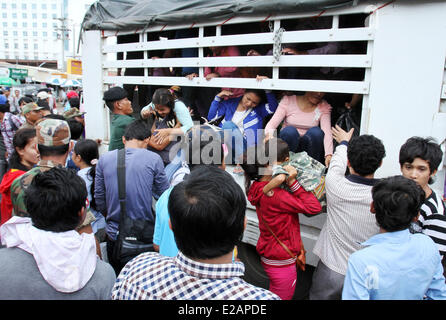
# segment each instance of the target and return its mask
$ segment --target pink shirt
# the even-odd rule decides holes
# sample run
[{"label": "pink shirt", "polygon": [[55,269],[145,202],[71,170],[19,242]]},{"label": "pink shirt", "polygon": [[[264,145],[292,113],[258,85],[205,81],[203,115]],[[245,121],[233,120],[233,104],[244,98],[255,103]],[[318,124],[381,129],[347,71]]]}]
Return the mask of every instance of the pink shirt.
[{"label": "pink shirt", "polygon": [[333,140],[331,130],[331,111],[332,107],[324,100],[317,105],[316,109],[312,112],[303,112],[297,104],[297,100],[295,95],[291,96],[284,96],[279,104],[279,105],[273,116],[266,126],[265,129],[266,133],[274,131],[283,120],[283,127],[292,126],[296,128],[301,136],[305,134],[312,127],[320,126],[322,131],[324,132],[324,145],[325,155],[331,155],[333,152]]},{"label": "pink shirt", "polygon": [[[218,73],[220,77],[236,78],[240,77],[240,72],[238,67],[215,67],[213,71],[210,67],[205,67],[204,77],[213,72]],[[241,56],[238,47],[234,46],[229,46],[227,47],[223,47],[222,50],[218,56],[222,57],[237,56]],[[234,98],[239,97],[243,95],[245,90],[241,88],[222,88],[222,90],[228,90],[233,92],[233,94],[230,98]],[[212,55],[215,57],[215,54]]]}]

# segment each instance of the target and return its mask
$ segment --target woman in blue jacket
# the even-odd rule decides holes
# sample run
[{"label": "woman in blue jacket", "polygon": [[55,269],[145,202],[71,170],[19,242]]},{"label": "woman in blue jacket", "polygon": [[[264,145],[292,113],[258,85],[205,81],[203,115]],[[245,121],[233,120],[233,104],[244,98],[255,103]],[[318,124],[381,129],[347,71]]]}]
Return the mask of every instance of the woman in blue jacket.
[{"label": "woman in blue jacket", "polygon": [[225,143],[232,152],[232,162],[240,163],[240,157],[249,146],[256,145],[259,139],[262,139],[263,120],[266,117],[273,114],[277,108],[278,104],[274,94],[270,91],[266,91],[254,89],[246,89],[243,96],[236,98],[230,98],[232,91],[224,90],[217,94],[211,104],[207,119],[212,120],[224,116],[223,120],[219,126],[223,129],[224,139]]}]

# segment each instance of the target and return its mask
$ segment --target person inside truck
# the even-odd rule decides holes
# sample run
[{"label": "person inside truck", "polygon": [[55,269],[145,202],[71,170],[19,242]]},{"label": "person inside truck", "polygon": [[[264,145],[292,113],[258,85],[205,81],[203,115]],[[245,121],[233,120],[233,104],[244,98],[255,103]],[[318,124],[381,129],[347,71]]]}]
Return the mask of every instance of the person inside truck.
[{"label": "person inside truck", "polygon": [[[289,165],[283,167],[289,174],[286,182],[288,190],[278,187],[273,190],[275,196],[269,197],[264,192],[264,188],[272,179],[272,166],[276,160],[273,154],[277,155],[280,151],[261,145],[257,145],[248,149],[243,156],[243,161],[241,165],[244,171],[245,179],[245,188],[248,200],[255,207],[259,222],[260,237],[257,243],[256,249],[261,258],[262,265],[269,278],[269,290],[277,295],[283,300],[291,300],[295,291],[297,279],[297,273],[296,264],[301,263],[305,265],[305,255],[302,244],[298,213],[311,214],[316,214],[323,210],[318,200],[311,192],[304,189],[296,179],[297,171],[294,167]],[[262,164],[259,153],[263,150],[267,163]],[[274,138],[266,143],[269,144],[274,143]],[[268,153],[271,149],[272,154]]]},{"label": "person inside truck", "polygon": [[441,191],[431,189],[430,184],[434,183],[434,178],[443,157],[443,153],[439,145],[431,138],[411,137],[400,147],[399,159],[402,175],[417,182],[423,189],[425,193],[425,200],[420,210],[420,215],[417,221],[411,224],[411,232],[421,232],[430,236],[437,245],[442,259],[443,266],[445,267],[446,244],[446,230],[445,226],[446,218],[446,208],[441,195]]},{"label": "person inside truck", "polygon": [[110,129],[110,142],[108,151],[125,148],[122,139],[126,127],[136,119],[132,116],[133,110],[131,102],[128,99],[128,94],[126,90],[119,86],[115,86],[104,92],[103,100],[112,113],[112,119]]},{"label": "person inside truck", "polygon": [[[274,93],[270,91],[265,91],[254,89],[246,89],[242,97],[234,97],[233,91],[223,90],[217,94],[211,104],[207,118],[209,121],[214,120],[220,117],[224,117],[222,123],[218,124],[223,130],[225,142],[229,149],[231,161],[227,160],[227,163],[240,163],[240,157],[247,147],[258,144],[259,130],[263,129],[263,121],[267,116],[271,115],[276,111],[278,104]],[[260,81],[262,77],[256,78]]]},{"label": "person inside truck", "polygon": [[290,151],[297,153],[304,151],[309,155],[323,164],[328,168],[333,152],[333,139],[331,131],[331,107],[323,98],[324,92],[312,92],[308,91],[303,95],[285,95],[280,102],[276,111],[265,127],[265,141],[272,137],[275,130],[282,124],[282,127],[279,133],[279,137],[288,143]]},{"label": "person inside truck", "polygon": [[[172,111],[175,116],[176,123],[173,125],[157,127],[153,138],[152,139],[152,148],[163,150],[162,145],[167,146],[170,142],[174,141],[177,136],[185,134],[193,125],[193,122],[189,110],[183,102],[175,96],[174,86],[169,89],[161,88],[155,90],[151,103],[143,108],[140,114],[142,119],[148,119],[150,116],[155,117],[159,120]],[[161,110],[162,116],[160,113]]]}]

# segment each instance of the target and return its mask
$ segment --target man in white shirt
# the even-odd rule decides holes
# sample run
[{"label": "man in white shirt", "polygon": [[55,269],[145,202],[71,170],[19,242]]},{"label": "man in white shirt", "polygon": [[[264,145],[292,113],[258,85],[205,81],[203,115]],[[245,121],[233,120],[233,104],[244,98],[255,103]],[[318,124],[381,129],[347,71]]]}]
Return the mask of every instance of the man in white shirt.
[{"label": "man in white shirt", "polygon": [[[362,135],[352,139],[353,129],[347,133],[338,126],[332,129],[333,137],[339,144],[331,160],[326,179],[327,219],[322,229],[313,251],[320,259],[313,275],[312,286],[310,290],[310,300],[337,300],[342,298],[342,290],[349,256],[361,248],[360,244],[379,232],[374,216],[370,214],[370,204],[372,200],[371,189],[377,181],[374,177],[375,172],[381,165],[386,152],[381,141],[372,135]],[[347,167],[349,168],[350,175],[345,175]]]}]

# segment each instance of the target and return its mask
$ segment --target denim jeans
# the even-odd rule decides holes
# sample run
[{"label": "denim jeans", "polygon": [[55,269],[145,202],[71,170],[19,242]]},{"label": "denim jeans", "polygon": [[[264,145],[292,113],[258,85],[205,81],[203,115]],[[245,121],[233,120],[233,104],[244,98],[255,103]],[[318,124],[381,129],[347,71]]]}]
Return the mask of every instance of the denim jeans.
[{"label": "denim jeans", "polygon": [[[222,137],[224,140],[224,142],[228,148],[229,152],[230,159],[226,158],[224,163],[228,164],[241,163],[241,158],[243,154],[247,148],[247,143],[246,139],[236,124],[231,121],[227,121],[222,124]],[[231,162],[228,161],[231,160]]]},{"label": "denim jeans", "polygon": [[295,152],[295,153],[305,151],[308,155],[324,164],[324,132],[318,127],[313,127],[308,130],[305,135],[301,136],[298,131],[295,127],[288,126],[282,129],[279,134],[279,137],[287,143],[289,147],[290,151]]}]

